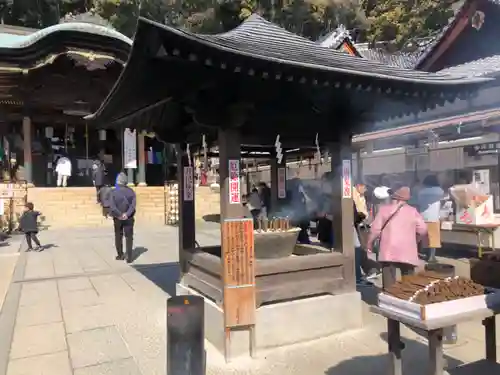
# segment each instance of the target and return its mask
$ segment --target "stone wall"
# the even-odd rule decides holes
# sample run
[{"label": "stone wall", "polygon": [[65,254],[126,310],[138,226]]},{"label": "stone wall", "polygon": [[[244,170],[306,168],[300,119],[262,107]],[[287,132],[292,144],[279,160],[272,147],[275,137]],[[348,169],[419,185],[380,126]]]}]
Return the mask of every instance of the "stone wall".
[{"label": "stone wall", "polygon": [[[112,224],[112,220],[104,218],[101,206],[96,203],[96,192],[94,187],[45,188],[31,187],[27,189],[27,200],[33,202],[36,209],[42,213],[41,221],[43,226],[52,227],[92,227]],[[137,195],[137,204],[136,223],[139,225],[165,225],[165,209],[166,205],[165,196],[165,190],[162,185],[161,187],[134,187]]]}]

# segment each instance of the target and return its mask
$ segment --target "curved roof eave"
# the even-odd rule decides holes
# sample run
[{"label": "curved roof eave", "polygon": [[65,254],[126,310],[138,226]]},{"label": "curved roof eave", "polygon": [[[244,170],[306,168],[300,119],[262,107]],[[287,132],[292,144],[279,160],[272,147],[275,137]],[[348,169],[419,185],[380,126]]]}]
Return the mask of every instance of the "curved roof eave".
[{"label": "curved roof eave", "polygon": [[[95,113],[85,118],[94,121],[108,117],[105,121],[115,122],[133,115],[136,111],[128,108],[120,114],[114,113],[116,105],[129,95],[140,95],[136,92],[132,93],[127,87],[135,82],[134,64],[140,64],[149,57],[143,54],[156,54],[158,48],[157,41],[162,40],[177,39],[178,45],[190,43],[225,54],[226,61],[231,61],[231,56],[257,60],[283,66],[295,67],[315,70],[321,73],[335,73],[353,77],[361,77],[396,84],[416,85],[422,87],[461,90],[471,89],[479,84],[487,82],[492,79],[481,77],[469,77],[462,75],[431,73],[388,66],[382,63],[353,56],[321,46],[317,43],[287,31],[257,15],[252,15],[238,27],[228,32],[214,35],[196,34],[158,23],[144,18],[140,18],[134,43],[125,68],[107,97]],[[148,49],[143,45],[149,43]]]},{"label": "curved roof eave", "polygon": [[37,31],[29,35],[17,36],[10,41],[6,41],[2,44],[0,44],[0,48],[22,49],[35,44],[46,37],[53,34],[69,32],[96,35],[118,40],[122,41],[132,47],[133,41],[123,34],[113,29],[104,26],[81,22],[69,22],[51,26]]}]

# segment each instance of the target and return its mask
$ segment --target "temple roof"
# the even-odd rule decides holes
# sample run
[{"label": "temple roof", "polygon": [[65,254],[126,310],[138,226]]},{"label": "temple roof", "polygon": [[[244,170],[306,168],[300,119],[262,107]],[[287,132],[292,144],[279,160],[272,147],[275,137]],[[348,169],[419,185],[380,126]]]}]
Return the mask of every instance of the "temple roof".
[{"label": "temple roof", "polygon": [[43,60],[51,59],[60,54],[67,54],[71,55],[91,53],[90,60],[98,58],[112,60],[116,59],[124,63],[127,59],[132,43],[131,39],[111,28],[84,22],[68,22],[49,27],[23,35],[14,35],[10,33],[0,33],[0,62],[3,67],[8,66],[23,68],[31,68],[43,64]]},{"label": "temple roof", "polygon": [[[335,93],[337,99],[347,96],[363,98],[355,101],[357,106],[371,106],[376,102],[385,99],[399,101],[407,107],[416,105],[415,110],[443,104],[447,100],[453,100],[459,95],[468,95],[489,79],[456,74],[429,73],[387,66],[382,63],[353,56],[321,46],[316,43],[289,32],[254,14],[233,31],[215,35],[200,35],[159,24],[143,18],[139,20],[136,36],[128,63],[114,87],[97,112],[88,118],[107,125],[131,118],[139,113],[148,113],[148,121],[160,123],[166,119],[151,118],[153,110],[158,105],[170,101],[183,100],[191,88],[206,85],[218,85],[220,92],[229,91],[229,85],[236,87],[266,85],[281,84],[300,85],[306,93],[313,90],[315,94],[306,94],[312,102],[321,93]],[[393,116],[397,110],[395,105],[385,105],[384,116]],[[332,107],[332,103],[326,102],[323,108]],[[235,89],[239,95],[242,89]],[[282,97],[288,93],[282,91]]]},{"label": "temple roof", "polygon": [[34,32],[27,35],[15,35],[9,34],[9,39],[4,33],[0,39],[0,48],[25,48],[39,42],[43,39],[55,34],[73,33],[86,34],[96,35],[119,40],[127,44],[132,45],[133,41],[123,34],[111,28],[106,27],[89,23],[79,22],[67,22],[48,27]]}]

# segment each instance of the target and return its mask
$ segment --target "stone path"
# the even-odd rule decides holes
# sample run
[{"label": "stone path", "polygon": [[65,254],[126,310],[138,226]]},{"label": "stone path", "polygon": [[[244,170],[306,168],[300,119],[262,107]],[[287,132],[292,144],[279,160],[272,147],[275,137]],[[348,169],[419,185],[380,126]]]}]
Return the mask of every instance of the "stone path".
[{"label": "stone path", "polygon": [[[178,276],[177,257],[177,229],[169,227],[155,228],[137,228],[136,243],[138,257],[132,266],[115,260],[110,229],[51,231],[42,232],[39,239],[50,247],[42,253],[20,253],[12,282],[0,315],[0,374],[15,375],[166,375],[165,333],[166,327],[165,301],[172,292]],[[208,344],[208,374],[283,374],[372,375],[375,369],[382,374],[387,361],[387,349],[384,320],[365,311],[365,328],[359,330],[301,345],[260,353],[257,360],[242,359],[226,365]],[[482,328],[480,322],[470,322],[459,327],[459,343],[446,349],[449,368],[483,359]],[[427,353],[425,341],[412,331],[403,329],[407,348],[404,353],[406,375],[417,375],[424,371]],[[209,225],[199,231],[197,239],[203,246],[220,242],[219,233]],[[461,274],[467,271],[467,262],[455,261]],[[17,257],[0,256],[0,271],[5,259]]]}]

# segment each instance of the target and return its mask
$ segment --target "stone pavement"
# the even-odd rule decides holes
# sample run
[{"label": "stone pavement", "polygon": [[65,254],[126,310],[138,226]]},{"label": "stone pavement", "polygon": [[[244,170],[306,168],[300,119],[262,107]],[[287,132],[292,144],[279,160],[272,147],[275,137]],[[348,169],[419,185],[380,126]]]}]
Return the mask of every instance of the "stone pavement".
[{"label": "stone pavement", "polygon": [[[114,259],[113,241],[110,229],[43,231],[39,239],[50,247],[42,253],[20,253],[13,279],[0,316],[0,374],[15,375],[166,375],[165,333],[166,329],[165,301],[172,292],[178,276],[177,257],[177,229],[169,227],[154,228],[137,228],[135,242],[138,258],[131,267]],[[371,375],[375,371],[383,373],[387,358],[387,349],[384,320],[365,311],[365,328],[332,337],[273,351],[259,353],[256,360],[238,359],[227,366],[208,344],[208,374],[282,374],[341,375],[348,374]],[[459,327],[459,343],[446,349],[449,368],[483,358],[482,328],[480,322],[470,322]],[[416,375],[424,372],[427,355],[425,341],[412,331],[403,329],[407,348],[404,352],[406,375]],[[197,239],[201,245],[217,244],[220,240],[216,227],[208,225],[199,230]],[[466,260],[453,261],[458,264],[460,273],[467,271]]]}]

